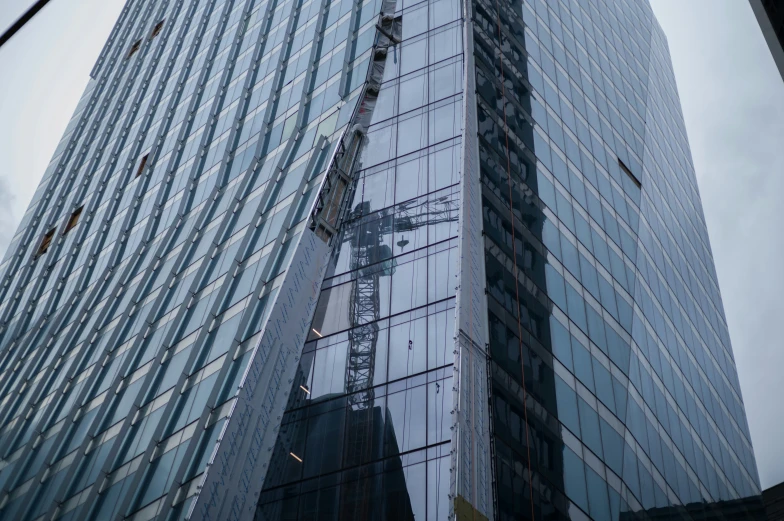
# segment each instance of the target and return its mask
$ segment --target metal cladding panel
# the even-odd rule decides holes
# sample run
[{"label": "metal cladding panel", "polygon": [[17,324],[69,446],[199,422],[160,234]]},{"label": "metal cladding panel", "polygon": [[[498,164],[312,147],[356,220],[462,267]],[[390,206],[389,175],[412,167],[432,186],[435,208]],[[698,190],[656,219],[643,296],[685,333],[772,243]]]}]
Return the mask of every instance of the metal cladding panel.
[{"label": "metal cladding panel", "polygon": [[318,298],[329,255],[329,246],[307,228],[303,233],[286,273],[285,278],[260,340],[254,350],[248,367],[237,392],[238,398],[225,425],[205,473],[198,498],[193,504],[190,520],[252,520],[290,389],[307,333]]},{"label": "metal cladding panel", "polygon": [[[455,405],[452,460],[452,493],[454,502],[471,504],[474,512],[493,519],[491,446],[490,439],[490,416],[488,396],[487,359],[487,316],[486,311],[484,249],[482,231],[482,215],[476,106],[474,74],[468,73],[464,79],[464,108],[459,239],[459,259],[455,341]],[[472,26],[467,23],[464,27],[465,71],[474,71]],[[470,14],[471,2],[464,2],[464,11]]]},{"label": "metal cladding panel", "polygon": [[[475,78],[474,74],[466,74],[464,81],[464,123],[462,157],[462,169],[460,235],[460,261],[459,282],[461,290],[458,294],[458,329],[466,334],[472,341],[483,349],[487,341],[487,319],[486,315],[484,245],[482,239],[482,210],[478,142],[476,138],[477,133],[476,92]],[[464,29],[465,55],[465,70],[469,71],[473,70],[473,37],[470,24],[465,24]],[[467,2],[464,8],[468,13],[472,5]]]}]

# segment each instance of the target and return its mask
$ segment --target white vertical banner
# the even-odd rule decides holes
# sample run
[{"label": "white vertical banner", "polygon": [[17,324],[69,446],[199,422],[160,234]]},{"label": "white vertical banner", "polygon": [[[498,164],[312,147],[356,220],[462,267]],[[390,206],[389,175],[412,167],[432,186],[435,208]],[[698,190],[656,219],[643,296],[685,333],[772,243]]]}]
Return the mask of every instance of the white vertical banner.
[{"label": "white vertical banner", "polygon": [[259,341],[253,351],[250,362],[239,387],[236,400],[221,433],[204,475],[197,498],[191,507],[189,518],[193,520],[244,520],[250,521],[254,519],[256,507],[271,457],[301,353],[318,299],[323,278],[329,260],[329,246],[308,229],[302,233]]},{"label": "white vertical banner", "polygon": [[487,372],[487,311],[482,208],[475,86],[475,73],[473,55],[472,0],[464,0],[464,89],[461,196],[460,201],[458,289],[456,303],[455,360],[453,434],[451,487],[453,514],[457,519],[493,519],[492,485],[493,481],[490,442],[490,408]]}]

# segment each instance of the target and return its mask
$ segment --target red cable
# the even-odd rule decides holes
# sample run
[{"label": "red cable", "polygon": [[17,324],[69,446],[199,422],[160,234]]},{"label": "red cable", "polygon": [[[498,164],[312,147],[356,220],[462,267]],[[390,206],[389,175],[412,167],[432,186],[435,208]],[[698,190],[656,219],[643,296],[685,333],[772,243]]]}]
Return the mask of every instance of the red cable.
[{"label": "red cable", "polygon": [[498,0],[496,0],[498,36],[499,67],[501,74],[502,96],[506,153],[508,186],[509,190],[510,218],[512,229],[512,254],[514,265],[515,289],[517,308],[518,336],[519,340],[524,415],[529,484],[529,491],[531,506],[531,520],[535,521],[535,513],[533,497],[532,476],[529,433],[527,409],[527,391],[525,383],[524,361],[522,337],[522,329],[520,317],[519,283],[516,256],[514,215],[513,210],[513,192],[511,180],[511,166],[509,148],[509,141],[507,121],[505,91],[505,80],[501,47],[501,37],[500,6]]}]

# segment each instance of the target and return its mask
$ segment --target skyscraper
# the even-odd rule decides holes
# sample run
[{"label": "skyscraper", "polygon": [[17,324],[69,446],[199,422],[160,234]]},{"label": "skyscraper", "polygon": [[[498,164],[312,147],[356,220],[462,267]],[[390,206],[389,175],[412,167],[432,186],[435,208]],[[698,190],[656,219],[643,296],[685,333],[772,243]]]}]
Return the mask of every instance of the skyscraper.
[{"label": "skyscraper", "polygon": [[784,79],[784,2],[780,0],[749,0],[750,4],[764,36],[779,71]]},{"label": "skyscraper", "polygon": [[694,503],[743,506],[742,498],[760,494],[758,477],[665,36],[645,0],[147,0],[129,0],[94,69],[92,79],[0,268],[0,515],[5,519],[481,520],[626,519],[671,512],[687,520]]}]

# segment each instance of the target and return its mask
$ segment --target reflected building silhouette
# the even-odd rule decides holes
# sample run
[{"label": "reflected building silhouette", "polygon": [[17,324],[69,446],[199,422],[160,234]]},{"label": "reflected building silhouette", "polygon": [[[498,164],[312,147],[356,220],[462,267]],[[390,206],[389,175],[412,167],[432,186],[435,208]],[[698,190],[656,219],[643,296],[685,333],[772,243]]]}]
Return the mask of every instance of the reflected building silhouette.
[{"label": "reflected building silhouette", "polygon": [[[307,344],[299,365],[256,514],[257,521],[304,519],[360,521],[366,520],[413,521],[416,517],[410,494],[412,485],[407,467],[414,466],[428,456],[401,450],[405,445],[398,430],[406,426],[395,424],[394,413],[385,405],[388,393],[430,380],[437,397],[449,396],[446,382],[439,374],[422,375],[418,379],[377,386],[386,380],[386,368],[387,349],[408,352],[428,350],[427,342],[416,342],[410,334],[407,343],[395,346],[379,339],[380,335],[389,334],[388,326],[382,329],[378,323],[389,314],[389,304],[382,304],[382,300],[389,297],[389,285],[401,259],[411,250],[421,249],[422,237],[439,227],[457,223],[457,208],[451,191],[442,191],[374,212],[368,202],[359,201],[346,218],[327,278],[340,268],[341,258],[348,257],[348,272],[354,279],[334,294],[328,289],[323,290],[314,315]],[[331,336],[340,339],[328,383],[317,375],[315,347],[319,339]],[[441,416],[448,415],[448,406],[441,405]],[[422,408],[422,403],[405,403],[410,407]],[[382,350],[383,364],[377,357],[378,350]],[[354,186],[354,197],[362,197]],[[449,509],[441,505],[442,516]],[[396,250],[389,244],[395,238]]]},{"label": "reflected building silhouette", "polygon": [[[272,489],[263,492],[256,514],[257,521],[289,520],[300,511],[302,519],[315,519],[327,521],[396,520],[415,521],[408,491],[402,458],[397,453],[398,443],[389,411],[379,405],[358,409],[345,409],[346,397],[325,396],[320,399],[321,405],[311,404],[309,411],[312,416],[309,421],[293,422],[282,426],[280,436],[272,458],[271,472],[264,486]],[[288,485],[302,476],[306,479],[293,495]],[[328,402],[338,402],[340,413],[323,412],[319,409],[332,409],[337,404]],[[301,457],[296,453],[304,447]]]},{"label": "reflected building silhouette", "polygon": [[553,349],[550,323],[554,305],[548,285],[548,261],[542,238],[549,218],[543,211],[537,178],[533,123],[526,114],[531,114],[531,90],[524,84],[527,71],[524,60],[516,72],[498,65],[495,35],[496,9],[506,11],[509,7],[477,1],[474,6],[474,53],[477,90],[477,108],[484,219],[492,387],[497,501],[497,519],[548,519],[569,514],[569,501],[564,495],[564,460],[553,366]]},{"label": "reflected building silhouette", "polygon": [[[665,198],[697,200],[688,168],[662,174],[655,163],[664,162],[659,143],[642,142],[625,130],[627,117],[641,133],[649,121],[653,128],[680,128],[683,122],[656,109],[628,103],[619,93],[625,81],[603,65],[586,74],[580,68],[607,58],[593,53],[592,42],[619,29],[603,25],[608,18],[623,27],[652,25],[645,42],[632,37],[633,45],[654,51],[630,68],[657,80],[638,94],[643,99],[676,98],[664,38],[646,2],[594,2],[601,14],[586,2],[566,8],[558,2],[497,2],[476,0],[471,9],[484,232],[495,464],[496,520],[530,519],[758,519],[756,499],[730,499],[751,494],[758,485],[745,419],[737,415],[739,390],[723,348],[702,345],[693,331],[714,328],[728,346],[723,319],[712,317],[706,328],[699,313],[713,313],[709,296],[696,295],[702,306],[698,313],[674,311],[670,299],[682,298],[686,306],[693,306],[673,273],[695,270],[690,251],[683,262],[674,246],[663,252],[655,241],[669,242],[658,217],[674,227]],[[732,410],[740,430],[725,434],[733,444],[730,450],[707,425],[723,415],[709,387],[722,379],[706,352],[717,359],[733,385],[719,392]],[[584,27],[604,27],[589,39],[587,60],[579,43]],[[627,71],[622,51],[612,65]],[[715,450],[715,461],[703,454],[707,443]],[[654,274],[652,265],[662,266],[667,275]],[[698,377],[696,365],[715,379]],[[613,45],[599,45],[609,55],[614,57]],[[688,152],[688,144],[678,139],[680,150]],[[643,186],[643,177],[659,187]],[[681,168],[691,160],[676,160]]]}]

